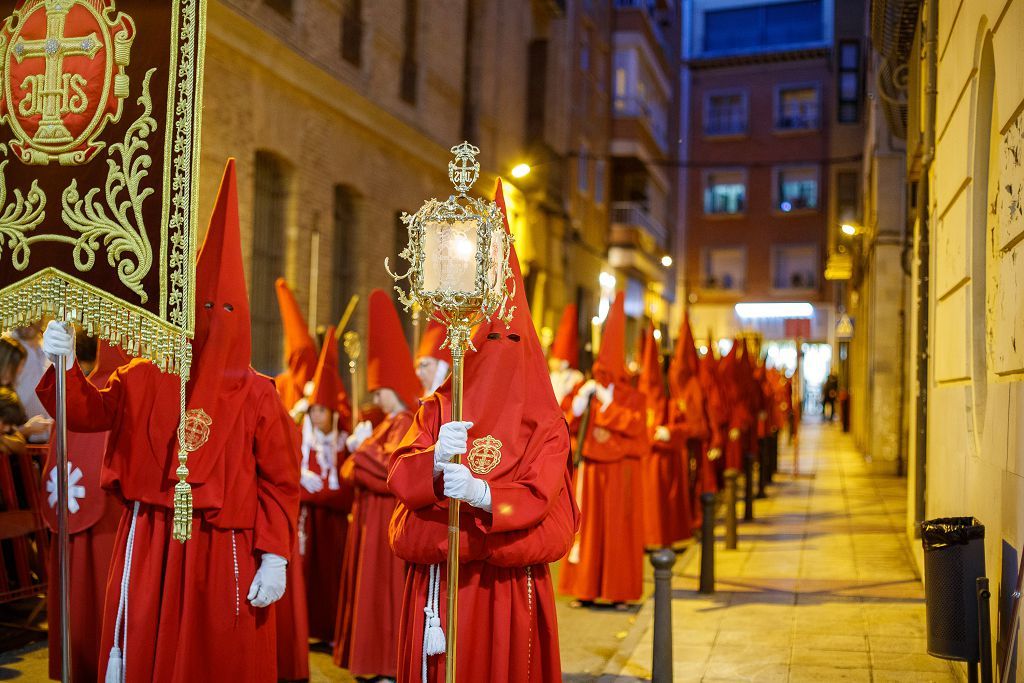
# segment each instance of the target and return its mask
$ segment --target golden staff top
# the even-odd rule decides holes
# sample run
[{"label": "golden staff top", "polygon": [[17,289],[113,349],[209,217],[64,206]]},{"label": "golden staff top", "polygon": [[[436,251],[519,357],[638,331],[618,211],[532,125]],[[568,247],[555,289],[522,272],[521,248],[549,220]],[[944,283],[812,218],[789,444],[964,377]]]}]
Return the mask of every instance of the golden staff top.
[{"label": "golden staff top", "polygon": [[479,176],[480,164],[475,160],[480,149],[466,142],[450,149],[455,158],[449,162],[449,176],[456,192],[443,202],[433,198],[423,204],[415,214],[403,213],[402,220],[409,232],[409,242],[399,255],[410,264],[403,275],[392,272],[386,258],[385,266],[396,281],[408,281],[408,292],[399,287],[395,288],[407,311],[416,304],[431,317],[449,328],[447,345],[452,348],[454,334],[472,349],[468,333],[472,326],[495,317],[508,322],[514,311],[507,305],[514,292],[509,290],[508,282],[512,275],[508,260],[513,239],[505,229],[502,214],[495,202],[467,195]]}]

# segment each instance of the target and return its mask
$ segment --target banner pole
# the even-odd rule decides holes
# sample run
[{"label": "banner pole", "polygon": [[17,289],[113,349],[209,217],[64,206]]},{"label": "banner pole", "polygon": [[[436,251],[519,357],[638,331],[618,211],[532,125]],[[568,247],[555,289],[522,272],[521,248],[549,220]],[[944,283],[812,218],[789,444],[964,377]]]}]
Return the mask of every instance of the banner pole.
[{"label": "banner pole", "polygon": [[56,363],[56,395],[55,440],[58,498],[57,502],[58,582],[60,613],[61,673],[62,683],[70,683],[72,674],[71,670],[69,576],[68,483],[67,431],[66,426],[66,385],[67,357],[59,356]]}]

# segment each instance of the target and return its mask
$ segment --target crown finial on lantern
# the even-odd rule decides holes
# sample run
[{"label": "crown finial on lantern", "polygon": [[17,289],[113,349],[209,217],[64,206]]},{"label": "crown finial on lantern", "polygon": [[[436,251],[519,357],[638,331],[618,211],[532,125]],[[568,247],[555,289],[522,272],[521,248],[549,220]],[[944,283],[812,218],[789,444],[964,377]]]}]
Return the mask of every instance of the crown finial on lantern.
[{"label": "crown finial on lantern", "polygon": [[455,159],[449,162],[449,178],[460,195],[465,195],[472,187],[479,177],[480,165],[475,156],[480,153],[480,149],[465,141],[449,150],[455,155]]}]

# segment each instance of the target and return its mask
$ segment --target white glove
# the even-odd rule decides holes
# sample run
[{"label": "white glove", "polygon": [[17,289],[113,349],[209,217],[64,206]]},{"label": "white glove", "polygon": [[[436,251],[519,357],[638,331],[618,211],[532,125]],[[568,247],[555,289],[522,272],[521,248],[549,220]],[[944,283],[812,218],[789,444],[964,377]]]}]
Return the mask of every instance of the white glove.
[{"label": "white glove", "polygon": [[712,462],[720,458],[722,453],[721,449],[717,448],[712,448],[708,451],[707,456],[708,460]]},{"label": "white glove", "polygon": [[304,397],[297,401],[289,412],[292,419],[297,421],[308,412],[310,406],[308,399]]},{"label": "white glove", "polygon": [[51,321],[44,332],[42,348],[52,362],[56,364],[59,357],[65,356],[68,368],[74,361],[75,340],[73,332],[61,322]]},{"label": "white glove", "polygon": [[461,455],[467,452],[468,440],[468,429],[473,426],[473,422],[461,421],[454,421],[443,424],[440,428],[438,438],[434,450],[434,475],[441,473],[443,464],[449,463],[456,455]]},{"label": "white glove", "polygon": [[309,493],[319,493],[323,488],[323,481],[320,476],[308,469],[303,469],[301,473],[300,482],[301,486]]},{"label": "white glove", "polygon": [[610,384],[606,387],[604,387],[599,385],[595,393],[598,400],[601,404],[601,410],[604,411],[613,402],[614,384]]},{"label": "white glove", "polygon": [[261,565],[257,571],[250,587],[247,598],[254,607],[262,608],[266,607],[280,599],[284,594],[286,587],[286,570],[287,562],[283,557],[269,553],[263,553]]},{"label": "white glove", "polygon": [[654,435],[654,440],[661,442],[669,442],[671,439],[671,435],[670,431],[667,427],[663,425],[659,425],[655,430]]},{"label": "white glove", "polygon": [[362,444],[372,434],[373,430],[372,424],[368,421],[362,421],[356,425],[351,435],[346,440],[346,445],[349,453],[354,453]]},{"label": "white glove", "polygon": [[595,380],[591,379],[585,382],[580,388],[573,399],[572,405],[572,409],[574,416],[578,417],[582,416],[590,402],[591,397],[595,394],[600,385]]},{"label": "white glove", "polygon": [[491,512],[491,499],[490,488],[484,480],[474,477],[466,466],[456,463],[445,462],[440,465],[443,472],[444,482],[444,493],[446,497],[463,501],[472,506]]}]

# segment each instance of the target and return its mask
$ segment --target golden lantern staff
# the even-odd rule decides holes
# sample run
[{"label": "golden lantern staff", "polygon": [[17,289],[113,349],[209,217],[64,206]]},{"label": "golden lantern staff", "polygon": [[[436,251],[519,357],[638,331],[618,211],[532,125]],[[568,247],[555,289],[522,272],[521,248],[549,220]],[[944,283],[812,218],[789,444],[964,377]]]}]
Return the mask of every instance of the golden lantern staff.
[{"label": "golden lantern staff", "polygon": [[[479,177],[478,148],[466,142],[450,149],[455,158],[449,162],[449,177],[456,191],[445,201],[429,200],[413,215],[403,214],[402,219],[409,231],[409,244],[399,255],[410,264],[404,274],[393,274],[386,258],[385,267],[396,281],[407,280],[408,294],[400,287],[395,288],[406,310],[417,308],[447,328],[446,346],[452,353],[452,422],[463,421],[463,369],[466,350],[472,350],[471,331],[476,324],[493,319],[510,321],[513,311],[506,306],[513,293],[509,291],[508,282],[512,276],[509,260],[512,238],[505,228],[501,211],[495,202],[468,196],[468,192]],[[444,644],[446,683],[456,683],[459,564],[460,501],[451,497],[448,501],[447,600],[447,632]]]}]

